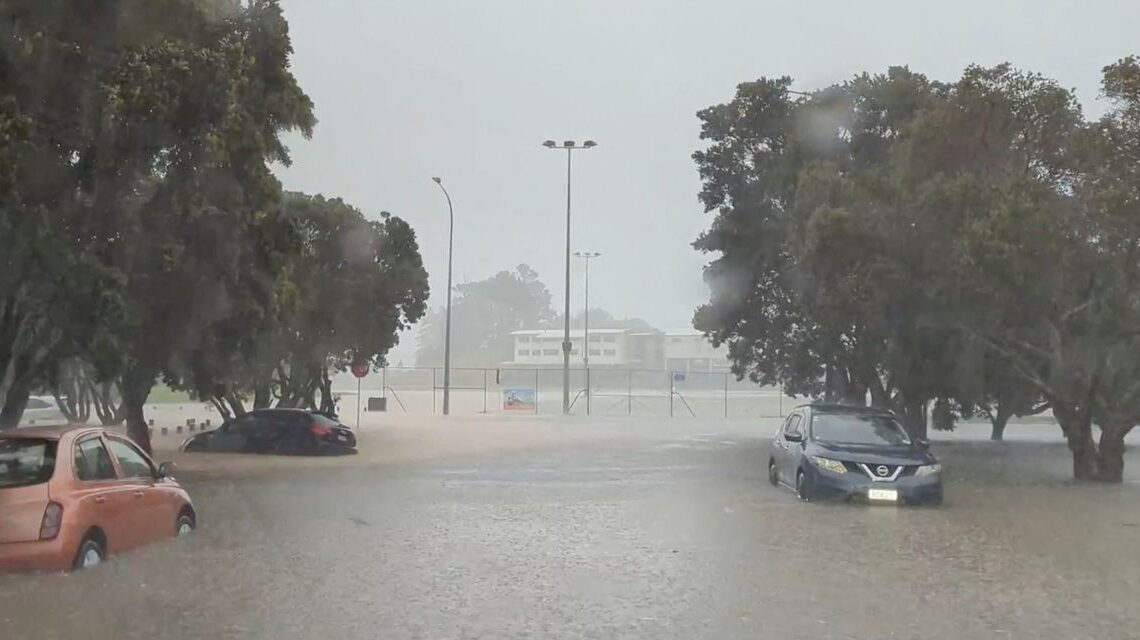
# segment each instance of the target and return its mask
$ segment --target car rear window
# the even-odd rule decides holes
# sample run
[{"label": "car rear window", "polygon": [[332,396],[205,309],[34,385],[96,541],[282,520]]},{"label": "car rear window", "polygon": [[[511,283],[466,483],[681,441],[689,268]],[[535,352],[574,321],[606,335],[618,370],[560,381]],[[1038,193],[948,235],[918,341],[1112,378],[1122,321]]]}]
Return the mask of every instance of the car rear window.
[{"label": "car rear window", "polygon": [[341,424],[335,420],[333,420],[324,415],[315,413],[312,414],[313,424],[321,426],[334,427],[340,427]]},{"label": "car rear window", "polygon": [[27,486],[47,482],[54,473],[57,444],[55,440],[28,438],[0,438],[0,489]]}]

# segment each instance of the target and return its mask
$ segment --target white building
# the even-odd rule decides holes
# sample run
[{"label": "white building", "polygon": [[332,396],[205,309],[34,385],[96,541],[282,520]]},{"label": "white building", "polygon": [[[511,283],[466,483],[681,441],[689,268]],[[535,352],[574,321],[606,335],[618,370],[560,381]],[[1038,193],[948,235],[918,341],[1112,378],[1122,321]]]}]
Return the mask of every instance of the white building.
[{"label": "white building", "polygon": [[[562,344],[564,336],[563,330],[523,330],[513,332],[515,344],[514,360],[507,364],[536,367],[551,366],[559,366],[563,363]],[[629,348],[627,331],[622,329],[598,329],[589,331],[589,358],[591,366],[623,366],[629,363]],[[571,330],[571,362],[576,366],[580,366],[584,358],[582,347],[584,333],[581,329]]]},{"label": "white building", "polygon": [[[730,365],[725,347],[714,348],[701,332],[691,329],[681,329],[664,332],[656,331],[636,331],[625,329],[591,329],[589,333],[589,363],[591,367],[648,370],[669,370],[689,373],[722,373],[728,371]],[[523,330],[514,332],[514,359],[502,364],[507,367],[545,368],[561,366],[563,361],[562,349],[563,330]],[[575,368],[584,366],[582,346],[584,336],[582,329],[572,329],[571,334],[571,363]]]},{"label": "white building", "polygon": [[728,371],[730,367],[727,350],[723,345],[714,348],[709,339],[695,329],[683,328],[665,331],[663,348],[665,368],[669,370],[698,373],[722,373]]}]

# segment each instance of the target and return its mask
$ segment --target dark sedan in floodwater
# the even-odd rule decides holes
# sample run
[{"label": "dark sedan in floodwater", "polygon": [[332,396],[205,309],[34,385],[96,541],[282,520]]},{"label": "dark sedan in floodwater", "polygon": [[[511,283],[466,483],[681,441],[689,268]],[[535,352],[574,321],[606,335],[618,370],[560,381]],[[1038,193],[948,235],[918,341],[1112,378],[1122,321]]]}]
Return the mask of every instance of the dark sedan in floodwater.
[{"label": "dark sedan in floodwater", "polygon": [[773,439],[768,462],[769,481],[774,485],[784,484],[794,489],[803,500],[830,499],[891,503],[940,504],[943,498],[940,463],[928,450],[925,441],[913,441],[890,412],[872,408],[819,404],[808,404],[796,408],[787,417]]},{"label": "dark sedan in floodwater", "polygon": [[215,430],[192,436],[183,442],[181,450],[189,452],[264,453],[286,455],[319,455],[356,453],[356,438],[350,428],[323,414],[300,409],[260,409],[227,420]]}]

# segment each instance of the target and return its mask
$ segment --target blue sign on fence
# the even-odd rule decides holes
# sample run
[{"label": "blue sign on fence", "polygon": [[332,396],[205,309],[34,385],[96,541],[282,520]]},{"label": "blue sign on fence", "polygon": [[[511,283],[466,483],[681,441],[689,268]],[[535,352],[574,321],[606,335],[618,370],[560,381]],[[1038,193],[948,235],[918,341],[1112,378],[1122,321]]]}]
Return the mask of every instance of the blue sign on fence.
[{"label": "blue sign on fence", "polygon": [[686,372],[673,372],[673,382],[682,382],[686,380]]},{"label": "blue sign on fence", "polygon": [[527,388],[509,388],[503,390],[503,409],[506,411],[534,411],[536,399],[535,394],[535,389]]}]

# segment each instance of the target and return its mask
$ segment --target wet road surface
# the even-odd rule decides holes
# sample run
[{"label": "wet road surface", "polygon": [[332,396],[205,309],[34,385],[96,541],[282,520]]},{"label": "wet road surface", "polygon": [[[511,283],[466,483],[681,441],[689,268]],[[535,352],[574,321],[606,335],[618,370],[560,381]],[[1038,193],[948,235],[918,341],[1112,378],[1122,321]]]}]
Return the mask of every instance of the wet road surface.
[{"label": "wet road surface", "polygon": [[1066,481],[1068,460],[1063,444],[940,442],[933,447],[947,466],[947,504],[941,508],[897,508],[806,504],[765,482],[766,442],[761,433],[680,433],[675,429],[667,435],[582,439],[530,450],[493,451],[409,464],[296,470],[235,480],[213,478],[187,482],[198,504],[202,528],[188,540],[159,544],[79,575],[0,576],[0,638],[778,638],[1140,638],[1140,486],[1134,457],[1123,486],[1077,486]]}]

